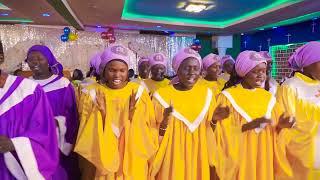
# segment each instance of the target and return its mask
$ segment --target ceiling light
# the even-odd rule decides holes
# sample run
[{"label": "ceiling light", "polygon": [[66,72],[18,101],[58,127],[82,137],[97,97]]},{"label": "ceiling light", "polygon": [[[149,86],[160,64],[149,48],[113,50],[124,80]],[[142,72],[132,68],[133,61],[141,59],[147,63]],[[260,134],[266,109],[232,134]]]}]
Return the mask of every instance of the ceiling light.
[{"label": "ceiling light", "polygon": [[262,31],[265,29],[263,28],[258,29],[261,31]]},{"label": "ceiling light", "polygon": [[190,4],[186,6],[185,9],[186,11],[191,12],[198,13],[206,9],[207,7],[205,5],[201,4]]},{"label": "ceiling light", "polygon": [[275,26],[271,28],[275,29],[278,27]]},{"label": "ceiling light", "polygon": [[181,9],[185,7],[186,6],[186,2],[179,2],[177,6],[178,9]]},{"label": "ceiling light", "polygon": [[103,26],[98,25],[97,28],[101,28]]},{"label": "ceiling light", "polygon": [[1,16],[8,16],[10,14],[6,13],[1,13]]},{"label": "ceiling light", "polygon": [[187,0],[190,2],[180,2],[177,4],[177,8],[182,10],[185,11],[193,13],[198,13],[205,10],[209,10],[215,7],[217,5],[211,0]]},{"label": "ceiling light", "polygon": [[160,28],[163,27],[159,25],[155,27]]},{"label": "ceiling light", "polygon": [[48,13],[43,13],[42,16],[45,17],[49,17],[51,15]]},{"label": "ceiling light", "polygon": [[244,34],[245,33],[241,33],[242,37]]}]

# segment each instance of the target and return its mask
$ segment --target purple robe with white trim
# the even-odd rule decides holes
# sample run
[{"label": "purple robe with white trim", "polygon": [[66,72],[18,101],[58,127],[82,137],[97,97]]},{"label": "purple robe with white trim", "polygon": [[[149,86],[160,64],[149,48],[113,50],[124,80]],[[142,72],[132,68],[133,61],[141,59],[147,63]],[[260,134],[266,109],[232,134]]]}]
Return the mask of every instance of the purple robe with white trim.
[{"label": "purple robe with white trim", "polygon": [[24,78],[9,75],[3,88],[0,88],[0,135],[9,137],[12,141],[16,151],[0,154],[0,180],[27,179],[52,179],[52,175],[56,170],[59,159],[59,155],[55,125],[55,124],[49,102],[43,90],[38,84]]},{"label": "purple robe with white trim", "polygon": [[60,161],[59,166],[56,173],[54,174],[53,179],[61,180],[68,179],[78,179],[80,173],[78,168],[77,157],[75,153],[72,153],[73,147],[76,140],[78,127],[79,125],[75,94],[73,87],[69,80],[61,76],[53,75],[47,79],[43,80],[33,80],[42,86],[49,100],[55,118],[58,123],[59,127],[57,129],[58,142],[60,151]]}]

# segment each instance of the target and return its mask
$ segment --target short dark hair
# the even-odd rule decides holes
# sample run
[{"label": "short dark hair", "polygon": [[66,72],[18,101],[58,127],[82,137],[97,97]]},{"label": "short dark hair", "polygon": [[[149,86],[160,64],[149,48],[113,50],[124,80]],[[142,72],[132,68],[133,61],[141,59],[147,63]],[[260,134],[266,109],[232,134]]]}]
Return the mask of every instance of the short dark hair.
[{"label": "short dark hair", "polygon": [[72,80],[83,80],[84,78],[84,76],[81,70],[77,69],[76,69],[73,71]]}]

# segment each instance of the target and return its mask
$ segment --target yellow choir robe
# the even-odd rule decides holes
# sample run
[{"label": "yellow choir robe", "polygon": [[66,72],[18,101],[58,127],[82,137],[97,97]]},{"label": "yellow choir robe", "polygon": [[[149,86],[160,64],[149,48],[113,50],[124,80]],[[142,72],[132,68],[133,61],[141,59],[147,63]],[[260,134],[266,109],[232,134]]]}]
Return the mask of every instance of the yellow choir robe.
[{"label": "yellow choir robe", "polygon": [[217,79],[217,81],[209,81],[203,78],[199,79],[199,82],[211,89],[212,89],[212,90],[216,97],[219,95],[223,88],[226,82],[224,79],[220,78]]},{"label": "yellow choir robe", "polygon": [[[87,117],[88,119],[90,115],[89,113],[93,107],[93,102],[91,98],[89,93],[91,92],[93,98],[94,96],[95,91],[88,91],[94,89],[100,86],[99,84],[93,81],[89,84],[87,82],[85,86],[78,86],[76,91],[79,96],[77,100],[78,110],[79,115],[80,119],[80,123],[82,125],[82,129],[84,127],[81,121],[82,120],[86,121]],[[90,180],[94,179],[96,169],[95,168],[93,164],[85,158],[81,156],[79,156],[79,167],[81,174],[81,180]]]},{"label": "yellow choir robe", "polygon": [[[131,82],[129,82],[123,89],[111,89],[105,86],[96,84],[88,88],[88,92],[82,102],[85,103],[82,114],[77,141],[75,147],[75,151],[95,166],[96,170],[95,179],[142,179],[147,179],[149,170],[149,161],[156,152],[158,147],[158,132],[156,128],[156,123],[154,115],[153,105],[149,96],[141,85]],[[104,121],[101,115],[94,103],[96,96],[98,90],[105,94],[106,106],[106,118]],[[137,102],[135,106],[135,111],[133,117],[132,122],[129,121],[129,100],[133,90],[136,94]],[[103,121],[105,122],[104,128]]]},{"label": "yellow choir robe", "polygon": [[213,137],[213,131],[210,125],[211,120],[215,103],[215,97],[210,89],[197,83],[191,90],[185,91],[178,91],[171,85],[161,88],[153,94],[153,101],[155,108],[155,114],[158,127],[163,119],[163,113],[165,108],[169,107],[171,101],[174,110],[169,119],[167,128],[156,155],[153,159],[150,174],[151,179],[168,180],[207,180],[210,178],[209,163],[210,154],[207,152],[213,148],[210,142]]},{"label": "yellow choir robe", "polygon": [[83,91],[87,91],[85,89],[92,84],[96,83],[96,78],[94,77],[89,77],[87,78],[82,81],[74,81],[73,85],[74,87],[76,100],[78,112],[80,114],[82,112],[81,107],[82,109],[82,104],[80,103],[81,101],[81,95]]},{"label": "yellow choir robe", "polygon": [[145,79],[142,79],[139,75],[138,77],[132,80],[131,82],[134,82],[139,84],[143,86],[148,94],[149,93],[150,93],[148,88],[145,82],[144,83]]},{"label": "yellow choir robe", "polygon": [[[281,169],[290,175],[292,173],[285,155],[278,149],[277,142],[275,138],[276,135],[275,126],[283,111],[280,105],[276,103],[276,99],[271,93],[260,88],[258,88],[251,90],[243,88],[241,84],[240,84],[222,91],[217,100],[217,104],[230,109],[230,113],[229,117],[218,122],[214,132],[215,138],[213,139],[215,148],[213,162],[217,173],[221,180],[271,180],[275,179],[275,169]],[[272,125],[264,125],[258,128],[244,132],[241,130],[243,125],[259,117],[264,117],[272,119]]]},{"label": "yellow choir robe", "polygon": [[313,180],[320,179],[320,131],[319,127],[320,117],[320,81],[310,79],[310,78],[300,73],[295,73],[295,76],[285,81],[279,89],[277,96],[278,101],[282,104],[285,110],[292,116],[296,117],[296,124],[290,129],[285,129],[280,132],[279,137],[279,142],[284,152],[287,152],[287,156],[293,171],[293,177],[291,178],[284,175],[281,176],[277,179]]},{"label": "yellow choir robe", "polygon": [[156,90],[157,90],[162,87],[164,87],[168,85],[169,85],[170,81],[171,80],[166,79],[166,78],[161,81],[155,81],[150,78],[146,79],[145,78],[144,82],[147,88],[152,95]]}]

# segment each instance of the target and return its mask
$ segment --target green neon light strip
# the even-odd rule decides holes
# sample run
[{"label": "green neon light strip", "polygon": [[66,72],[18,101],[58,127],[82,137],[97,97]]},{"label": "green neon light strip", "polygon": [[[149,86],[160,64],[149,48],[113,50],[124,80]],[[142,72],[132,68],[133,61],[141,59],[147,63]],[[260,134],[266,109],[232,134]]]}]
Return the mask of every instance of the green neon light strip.
[{"label": "green neon light strip", "polygon": [[32,23],[33,21],[29,19],[17,18],[0,18],[0,22],[15,22],[28,23]]},{"label": "green neon light strip", "polygon": [[0,4],[0,10],[12,10],[10,8],[1,3]]},{"label": "green neon light strip", "polygon": [[137,0],[125,0],[124,5],[124,7],[122,13],[122,18],[126,20],[139,20],[154,21],[172,24],[175,23],[181,24],[196,25],[201,25],[209,27],[222,28],[226,27],[232,24],[237,22],[251,17],[264,12],[269,11],[279,6],[283,6],[291,4],[293,4],[303,1],[301,0],[278,0],[270,5],[263,8],[252,11],[237,17],[221,21],[207,20],[209,21],[203,20],[199,20],[187,18],[179,18],[163,16],[157,16],[140,14],[132,12],[129,12],[129,4],[133,3]]},{"label": "green neon light strip", "polygon": [[256,30],[268,28],[271,28],[277,26],[283,26],[297,23],[309,20],[313,18],[319,17],[320,16],[320,12],[316,12],[312,13],[301,16],[294,18],[289,19],[275,23],[271,24],[261,27],[257,28]]}]

